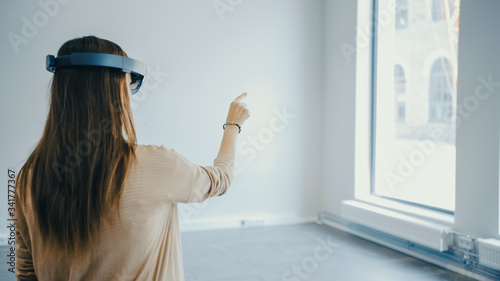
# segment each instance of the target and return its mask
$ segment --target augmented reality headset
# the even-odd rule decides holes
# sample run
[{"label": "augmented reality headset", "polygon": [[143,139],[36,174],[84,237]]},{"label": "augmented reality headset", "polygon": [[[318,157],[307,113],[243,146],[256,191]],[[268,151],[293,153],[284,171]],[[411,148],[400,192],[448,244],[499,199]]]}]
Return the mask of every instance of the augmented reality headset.
[{"label": "augmented reality headset", "polygon": [[144,80],[147,73],[147,65],[137,60],[122,56],[102,53],[70,53],[72,54],[56,57],[52,55],[47,55],[46,60],[46,69],[54,74],[57,69],[78,66],[96,66],[120,69],[124,72],[131,74],[131,80],[130,87],[132,95],[138,92]]}]

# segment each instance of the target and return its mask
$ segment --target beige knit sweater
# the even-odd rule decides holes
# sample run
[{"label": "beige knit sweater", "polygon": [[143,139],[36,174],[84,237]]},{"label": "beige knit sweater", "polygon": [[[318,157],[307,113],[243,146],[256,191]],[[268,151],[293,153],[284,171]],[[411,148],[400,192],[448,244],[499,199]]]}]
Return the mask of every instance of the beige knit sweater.
[{"label": "beige knit sweater", "polygon": [[82,270],[67,262],[54,263],[48,258],[46,264],[41,263],[41,248],[43,244],[33,219],[33,211],[29,203],[24,210],[16,207],[16,276],[18,280],[45,280],[49,281],[68,280],[121,280],[149,280],[184,281],[184,276],[178,218],[178,208],[176,203],[200,202],[210,197],[219,196],[225,193],[230,185],[233,175],[234,162],[232,156],[226,154],[220,155],[214,160],[213,166],[199,166],[192,163],[174,150],[154,145],[137,145],[137,164],[132,164],[120,200],[120,211],[123,227],[118,220],[113,218],[111,223],[104,225],[99,245],[95,245],[97,256],[93,258],[86,257]]}]

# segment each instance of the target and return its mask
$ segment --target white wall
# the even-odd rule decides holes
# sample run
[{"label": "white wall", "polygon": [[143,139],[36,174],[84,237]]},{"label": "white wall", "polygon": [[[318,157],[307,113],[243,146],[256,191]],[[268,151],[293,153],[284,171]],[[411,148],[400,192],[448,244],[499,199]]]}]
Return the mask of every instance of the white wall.
[{"label": "white wall", "polygon": [[[499,238],[499,175],[500,119],[500,59],[499,55],[500,37],[496,31],[500,21],[496,13],[500,8],[500,2],[493,0],[484,0],[480,1],[463,1],[461,7],[459,56],[458,61],[459,66],[458,75],[458,103],[463,109],[461,126],[457,130],[457,138],[456,145],[457,149],[456,224],[456,228],[463,232],[478,236]],[[493,81],[488,84],[481,81]]]},{"label": "white wall", "polygon": [[354,185],[355,109],[356,73],[356,54],[345,56],[341,48],[344,43],[355,47],[356,40],[357,8],[356,1],[326,1],[324,10],[325,26],[324,34],[325,46],[323,110],[325,114],[323,168],[323,188],[321,196],[321,209],[340,216],[341,204],[342,200],[354,199]]},{"label": "white wall", "polygon": [[[0,42],[2,61],[0,65],[2,90],[1,157],[3,192],[0,193],[0,217],[7,218],[7,168],[12,167],[19,170],[41,136],[48,108],[47,87],[51,74],[45,70],[45,55],[56,53],[61,44],[70,39],[86,35],[95,35],[116,42],[132,57],[143,61],[156,71],[157,75],[151,75],[141,94],[133,99],[133,111],[139,143],[163,145],[175,149],[198,165],[211,165],[217,153],[222,135],[222,126],[231,100],[243,91],[250,93],[247,100],[252,115],[245,125],[239,138],[238,172],[230,191],[222,197],[209,199],[207,204],[200,206],[182,218],[186,229],[203,222],[205,226],[216,227],[235,225],[242,219],[264,219],[270,222],[293,222],[306,220],[316,216],[319,210],[321,162],[322,109],[321,105],[322,77],[322,1],[286,0],[218,1],[232,7],[220,17],[211,0],[195,1],[123,1],[71,0],[64,3],[47,0],[38,3],[52,3],[51,9],[54,13],[43,18],[47,13],[36,1],[10,1],[0,10],[0,34],[5,37]],[[15,51],[7,36],[11,32],[23,37],[23,16],[33,23],[34,15],[40,27]],[[295,117],[284,125],[276,116],[276,111],[283,113],[284,108]],[[250,145],[251,138],[260,138],[269,143],[260,142],[259,151]]]}]

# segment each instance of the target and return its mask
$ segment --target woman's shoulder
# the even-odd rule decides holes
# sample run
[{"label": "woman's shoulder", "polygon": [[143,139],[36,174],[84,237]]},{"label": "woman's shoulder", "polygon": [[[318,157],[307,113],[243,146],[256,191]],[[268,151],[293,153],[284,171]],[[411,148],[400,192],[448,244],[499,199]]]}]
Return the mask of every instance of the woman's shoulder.
[{"label": "woman's shoulder", "polygon": [[162,145],[164,144],[159,145],[155,144],[137,144],[136,147],[139,148],[146,148],[151,149],[166,148]]},{"label": "woman's shoulder", "polygon": [[148,145],[144,144],[138,144],[136,148],[136,153],[137,157],[143,160],[142,162],[152,164],[154,163],[165,166],[170,168],[175,167],[178,169],[182,167],[191,169],[194,164],[183,155],[176,150],[172,148],[168,148],[163,145],[159,145],[151,144]]},{"label": "woman's shoulder", "polygon": [[150,151],[157,151],[155,152],[162,151],[162,150],[165,151],[172,150],[165,147],[165,146],[161,144],[162,145],[150,144],[137,144],[136,147],[137,150]]},{"label": "woman's shoulder", "polygon": [[176,157],[178,153],[173,149],[169,148],[167,148],[163,145],[149,144],[137,144],[136,149],[136,154],[138,154],[143,157],[156,158],[167,158]]}]

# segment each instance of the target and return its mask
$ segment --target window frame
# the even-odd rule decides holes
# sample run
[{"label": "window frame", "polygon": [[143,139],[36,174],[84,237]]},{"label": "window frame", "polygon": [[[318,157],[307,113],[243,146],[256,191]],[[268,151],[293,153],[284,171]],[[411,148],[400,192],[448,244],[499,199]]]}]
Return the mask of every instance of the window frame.
[{"label": "window frame", "polygon": [[[358,26],[371,26],[373,35],[370,39],[369,47],[365,49],[358,49],[356,55],[357,55],[356,76],[356,95],[355,162],[355,186],[354,191],[356,200],[373,205],[384,207],[386,209],[446,226],[452,226],[455,220],[454,212],[434,207],[408,201],[376,195],[374,191],[374,174],[375,152],[376,142],[375,138],[376,126],[375,122],[376,106],[377,73],[376,69],[377,49],[376,39],[379,35],[378,30],[377,18],[379,6],[379,0],[359,0],[358,5]],[[380,0],[386,4],[391,2],[391,0]],[[357,34],[358,41],[363,34]],[[365,36],[360,40],[366,40]]]}]

